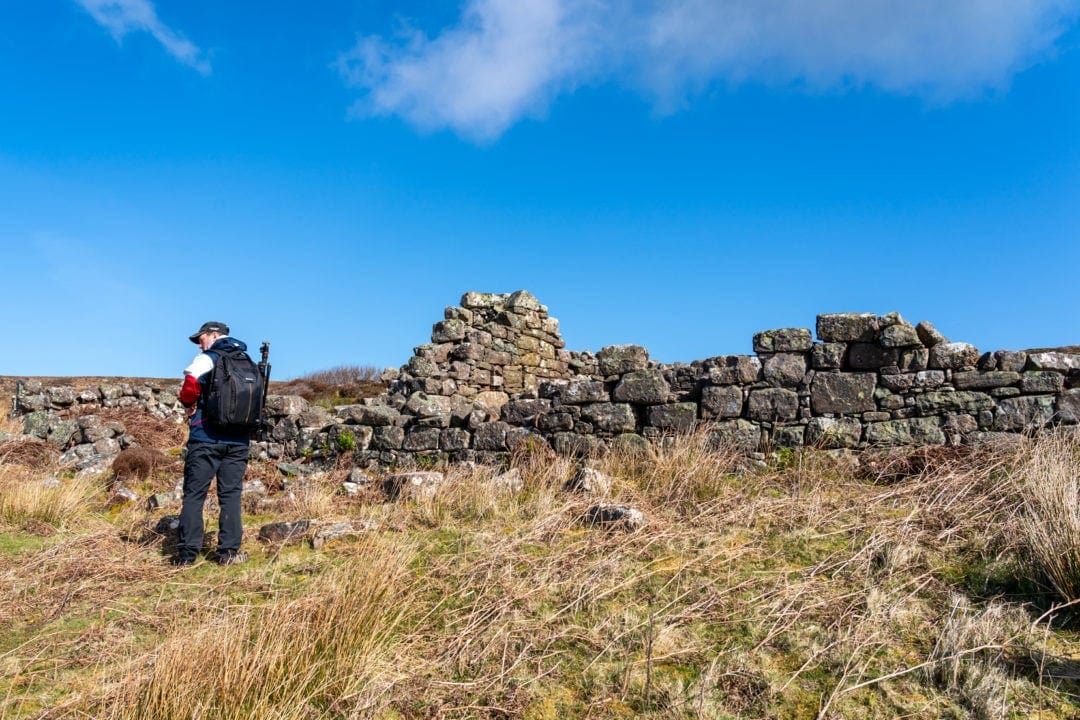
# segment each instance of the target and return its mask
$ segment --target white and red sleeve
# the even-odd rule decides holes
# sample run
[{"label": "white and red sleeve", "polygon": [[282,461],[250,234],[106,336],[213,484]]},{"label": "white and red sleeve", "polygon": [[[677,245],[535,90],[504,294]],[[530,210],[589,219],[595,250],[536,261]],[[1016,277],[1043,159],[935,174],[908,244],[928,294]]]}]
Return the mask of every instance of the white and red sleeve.
[{"label": "white and red sleeve", "polygon": [[202,376],[211,371],[213,367],[213,360],[205,353],[200,353],[184,371],[184,379],[179,395],[180,402],[189,406],[197,402],[201,394],[201,387],[199,380]]}]

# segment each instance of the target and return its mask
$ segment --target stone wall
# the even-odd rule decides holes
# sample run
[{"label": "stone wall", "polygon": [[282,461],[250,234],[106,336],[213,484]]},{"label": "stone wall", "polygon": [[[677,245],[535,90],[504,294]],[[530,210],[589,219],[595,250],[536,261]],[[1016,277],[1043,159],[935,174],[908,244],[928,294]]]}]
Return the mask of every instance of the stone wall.
[{"label": "stone wall", "polygon": [[[825,314],[817,317],[816,336],[807,327],[764,331],[753,336],[754,355],[728,355],[669,365],[651,361],[645,348],[632,345],[605,347],[597,353],[566,351],[556,321],[531,293],[521,291],[511,294],[468,293],[433,326],[431,343],[418,347],[404,367],[384,373],[388,392],[355,405],[324,409],[292,396],[271,396],[267,408],[273,424],[270,440],[259,445],[257,451],[274,458],[315,457],[352,453],[359,465],[404,465],[450,461],[498,462],[523,441],[548,445],[561,455],[600,452],[612,446],[641,447],[676,433],[703,430],[718,443],[731,443],[752,454],[776,447],[810,445],[827,449],[857,450],[880,446],[973,444],[1080,421],[1080,348],[981,353],[969,343],[951,342],[926,321],[913,326],[897,314]],[[55,388],[24,388],[16,398],[16,413],[41,413],[84,402],[140,403],[162,417],[179,415],[174,389],[133,389],[134,395],[103,390],[85,393]]]}]

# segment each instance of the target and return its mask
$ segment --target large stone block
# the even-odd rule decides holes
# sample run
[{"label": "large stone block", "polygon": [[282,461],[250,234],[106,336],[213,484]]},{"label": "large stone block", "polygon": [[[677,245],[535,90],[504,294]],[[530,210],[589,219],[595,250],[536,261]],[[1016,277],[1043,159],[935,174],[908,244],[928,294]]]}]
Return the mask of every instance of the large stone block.
[{"label": "large stone block", "polygon": [[763,356],[763,373],[766,381],[775,386],[784,387],[797,387],[803,382],[808,366],[808,356],[803,353],[795,353],[782,352]]},{"label": "large stone block", "polygon": [[1059,419],[1064,423],[1071,424],[1080,423],[1080,389],[1071,389],[1064,392],[1057,397],[1057,411]]},{"label": "large stone block", "polygon": [[478,425],[474,430],[473,437],[473,443],[474,449],[482,451],[501,451],[507,449],[506,442],[506,435],[511,426],[503,422],[492,422]]},{"label": "large stone block", "polygon": [[970,343],[954,342],[952,343],[940,343],[933,346],[930,351],[929,367],[933,369],[947,369],[958,370],[968,368],[975,368],[980,356],[978,349]]},{"label": "large stone block", "polygon": [[811,355],[812,359],[812,367],[817,370],[842,369],[844,361],[848,346],[844,343],[823,343],[819,342],[814,344]]},{"label": "large stone block", "polygon": [[616,386],[612,394],[613,399],[619,402],[627,402],[639,404],[664,404],[670,396],[670,389],[660,370],[638,370],[624,375]]},{"label": "large stone block", "polygon": [[867,442],[874,445],[941,445],[946,443],[946,437],[939,418],[929,417],[925,418],[912,418],[867,424],[866,433]]},{"label": "large stone block", "polygon": [[708,441],[711,447],[719,449],[732,449],[742,452],[754,452],[759,449],[761,441],[761,430],[759,426],[746,420],[737,419],[721,421],[715,424],[709,432]]},{"label": "large stone block", "polygon": [[886,327],[880,331],[879,338],[879,342],[883,347],[898,348],[904,348],[918,346],[922,344],[915,328],[906,322],[901,322]]},{"label": "large stone block", "polygon": [[555,399],[561,404],[583,404],[593,402],[605,402],[610,399],[603,382],[586,379],[554,380],[540,383],[537,393],[542,397]]},{"label": "large stone block", "polygon": [[544,398],[536,399],[524,399],[512,400],[504,405],[501,410],[502,420],[513,425],[534,424],[538,416],[551,412],[551,400]]},{"label": "large stone block", "polygon": [[916,331],[922,344],[929,348],[942,343],[949,343],[948,338],[938,331],[934,325],[928,321],[922,321],[916,325]]},{"label": "large stone block", "polygon": [[726,356],[719,356],[706,361],[708,368],[708,381],[714,385],[725,385],[748,384],[755,382],[761,377],[762,367],[760,359],[754,356],[738,355],[730,355]]},{"label": "large stone block", "polygon": [[958,389],[987,389],[1011,386],[1020,381],[1020,374],[1016,372],[994,370],[996,371],[960,371],[954,372],[952,378],[954,386]]},{"label": "large stone block", "polygon": [[602,431],[615,434],[627,432],[633,432],[636,428],[636,418],[632,408],[629,404],[617,403],[594,403],[581,406],[581,417],[588,422],[593,423],[596,428]]},{"label": "large stone block", "polygon": [[878,319],[876,315],[871,313],[833,313],[818,315],[816,323],[817,336],[820,341],[845,343],[856,342],[868,343],[875,341],[878,328]]},{"label": "large stone block", "polygon": [[697,419],[697,404],[690,402],[678,403],[652,406],[648,408],[648,425],[667,430],[673,430],[681,432],[688,432],[694,429]]},{"label": "large stone block", "polygon": [[796,392],[780,388],[767,388],[750,391],[748,401],[747,416],[752,420],[771,422],[794,420],[798,413],[798,396]]},{"label": "large stone block", "polygon": [[898,365],[900,351],[895,348],[885,348],[875,343],[854,342],[849,347],[847,361],[848,367],[854,370],[878,370],[885,367]]},{"label": "large stone block", "polygon": [[1072,370],[1080,370],[1080,354],[1069,353],[1057,351],[1032,353],[1028,356],[1027,369],[1038,370],[1047,370],[1065,373]]},{"label": "large stone block", "polygon": [[637,345],[627,344],[602,347],[597,356],[600,372],[604,376],[621,375],[629,372],[643,370],[648,367],[648,353],[645,348]]},{"label": "large stone block", "polygon": [[722,418],[732,418],[741,416],[743,404],[743,397],[741,388],[734,386],[708,386],[702,389],[700,405],[702,417],[707,419]]},{"label": "large stone block", "polygon": [[945,382],[945,372],[940,370],[928,370],[915,373],[902,373],[894,375],[881,375],[880,380],[881,385],[892,392],[905,392],[911,390],[926,390],[941,387]]},{"label": "large stone block", "polygon": [[1039,430],[1051,422],[1054,416],[1054,396],[1046,395],[1035,395],[1000,399],[994,414],[992,429],[996,431],[1011,431],[1015,432]]},{"label": "large stone block", "polygon": [[1025,393],[1058,393],[1064,389],[1065,376],[1059,372],[1032,370],[1023,373],[1020,380],[1020,390]]},{"label": "large stone block", "polygon": [[432,343],[443,343],[458,342],[464,340],[467,330],[467,325],[462,320],[456,319],[448,319],[439,322],[434,325],[431,337]]},{"label": "large stone block", "polygon": [[806,428],[805,439],[806,444],[816,446],[824,449],[857,448],[861,439],[862,429],[862,423],[856,418],[825,418],[815,417],[810,420]]},{"label": "large stone block", "polygon": [[853,373],[833,372],[816,374],[811,385],[811,407],[815,413],[830,413],[852,415],[876,410],[874,394],[878,377],[872,373]]},{"label": "large stone block", "polygon": [[425,451],[438,449],[441,435],[441,429],[432,427],[414,427],[409,430],[405,436],[402,445],[403,449],[410,451]]},{"label": "large stone block", "polygon": [[921,415],[934,415],[946,412],[956,412],[973,413],[994,408],[994,400],[987,394],[975,391],[956,391],[941,390],[924,393],[916,397],[916,407]]},{"label": "large stone block", "polygon": [[813,343],[812,335],[809,329],[801,328],[784,328],[759,332],[753,336],[753,348],[756,353],[788,353],[793,352],[797,353],[810,352]]}]

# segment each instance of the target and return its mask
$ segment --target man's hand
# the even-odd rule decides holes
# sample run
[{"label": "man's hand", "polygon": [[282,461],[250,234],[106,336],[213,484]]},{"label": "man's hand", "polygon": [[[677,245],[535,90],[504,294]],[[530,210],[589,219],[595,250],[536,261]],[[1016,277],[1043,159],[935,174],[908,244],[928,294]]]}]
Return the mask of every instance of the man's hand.
[{"label": "man's hand", "polygon": [[190,406],[185,406],[184,411],[186,419],[190,419],[196,411],[196,405],[192,405]]}]

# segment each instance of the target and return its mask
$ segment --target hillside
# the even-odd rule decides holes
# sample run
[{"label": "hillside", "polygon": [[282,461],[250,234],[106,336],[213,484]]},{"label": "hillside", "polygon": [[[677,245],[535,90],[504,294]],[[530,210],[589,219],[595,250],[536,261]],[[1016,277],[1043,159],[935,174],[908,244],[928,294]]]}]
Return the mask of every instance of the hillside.
[{"label": "hillside", "polygon": [[[10,629],[0,644],[0,717],[529,717],[892,718],[1077,716],[1080,652],[1069,602],[1080,596],[1080,529],[1075,510],[1078,448],[1074,440],[1053,437],[1003,450],[937,449],[865,461],[809,451],[781,453],[761,468],[724,449],[705,450],[699,436],[683,436],[657,455],[605,455],[594,466],[614,481],[609,491],[565,492],[579,466],[532,446],[512,455],[522,484],[493,483],[501,468],[452,467],[432,492],[390,501],[376,479],[354,496],[339,493],[347,466],[300,478],[256,462],[248,474],[264,480],[270,491],[245,498],[245,547],[253,556],[248,565],[225,569],[206,561],[181,571],[166,563],[167,538],[148,532],[170,509],[148,511],[141,503],[108,508],[112,473],[78,478],[6,445],[0,448],[0,622]],[[350,522],[349,536],[322,546],[258,542],[261,525],[304,519]],[[648,522],[636,531],[582,521],[598,499],[640,509]],[[173,487],[179,468],[168,463],[129,485],[144,497]],[[1064,515],[1056,494],[1070,493],[1074,503]]]}]

